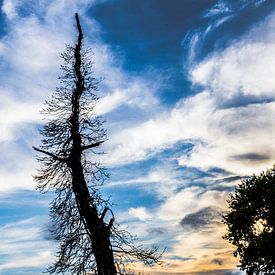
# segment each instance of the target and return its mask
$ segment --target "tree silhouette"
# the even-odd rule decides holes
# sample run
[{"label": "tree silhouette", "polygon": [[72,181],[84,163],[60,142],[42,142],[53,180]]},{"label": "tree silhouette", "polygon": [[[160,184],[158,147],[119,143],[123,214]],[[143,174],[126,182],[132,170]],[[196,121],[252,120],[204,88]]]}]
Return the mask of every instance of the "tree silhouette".
[{"label": "tree silhouette", "polygon": [[115,218],[108,200],[104,200],[101,196],[99,190],[107,176],[106,171],[98,162],[90,160],[92,156],[88,157],[88,151],[92,155],[106,139],[106,133],[102,126],[103,120],[95,115],[94,108],[98,98],[95,93],[99,82],[93,76],[92,70],[93,64],[91,57],[91,49],[83,47],[83,34],[77,13],[76,16],[77,40],[75,46],[67,46],[66,51],[60,55],[65,63],[61,66],[62,73],[60,80],[61,86],[57,88],[51,99],[47,102],[43,113],[47,121],[41,132],[43,136],[42,145],[38,148],[33,148],[44,156],[38,158],[41,164],[41,168],[35,178],[38,184],[38,188],[42,193],[54,189],[56,196],[50,206],[50,215],[54,224],[50,230],[55,240],[59,242],[59,248],[56,262],[47,269],[49,273],[60,273],[69,272],[73,274],[83,274],[88,271],[98,275],[125,274],[125,266],[134,259],[150,265],[160,262],[160,255],[156,247],[148,248],[133,245],[133,237],[126,230],[121,230],[115,222]]},{"label": "tree silhouette", "polygon": [[260,176],[253,176],[242,181],[231,195],[228,201],[229,205],[229,210],[223,217],[224,223],[227,225],[228,231],[224,238],[237,247],[234,253],[235,257],[240,257],[240,268],[247,271],[247,274],[275,274],[275,255],[274,251],[275,247],[275,169],[265,171]]}]

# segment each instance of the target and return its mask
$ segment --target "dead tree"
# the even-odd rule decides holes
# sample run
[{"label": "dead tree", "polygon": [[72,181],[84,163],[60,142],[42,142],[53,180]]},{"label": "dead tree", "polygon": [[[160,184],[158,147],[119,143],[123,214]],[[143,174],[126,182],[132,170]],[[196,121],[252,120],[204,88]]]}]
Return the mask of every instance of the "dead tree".
[{"label": "dead tree", "polygon": [[71,272],[73,274],[83,274],[87,272],[102,275],[125,274],[125,265],[134,260],[140,260],[149,265],[159,263],[160,255],[155,247],[149,248],[137,247],[133,245],[132,236],[127,232],[118,228],[109,202],[101,197],[99,190],[107,176],[105,170],[96,162],[90,160],[97,149],[106,139],[106,134],[102,126],[103,120],[94,114],[94,108],[98,98],[95,93],[99,82],[93,77],[91,55],[91,49],[83,47],[83,34],[77,13],[76,16],[77,40],[75,46],[67,46],[66,51],[60,55],[65,63],[61,66],[60,86],[56,90],[51,100],[47,101],[43,113],[47,121],[41,132],[43,136],[42,145],[38,148],[33,148],[43,156],[38,158],[41,164],[41,168],[35,178],[38,184],[38,188],[42,193],[53,189],[57,197],[50,204],[50,213],[53,223],[50,230],[55,240],[59,242],[59,248],[56,262],[48,268],[48,272],[53,273]]}]

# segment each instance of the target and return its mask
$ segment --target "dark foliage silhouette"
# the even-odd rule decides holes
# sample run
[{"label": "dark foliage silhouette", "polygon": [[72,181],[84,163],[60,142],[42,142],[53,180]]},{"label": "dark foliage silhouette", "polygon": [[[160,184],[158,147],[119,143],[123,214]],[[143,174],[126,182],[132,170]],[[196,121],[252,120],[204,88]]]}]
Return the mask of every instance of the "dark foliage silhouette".
[{"label": "dark foliage silhouette", "polygon": [[83,34],[77,13],[76,16],[77,40],[75,46],[67,46],[66,51],[60,55],[65,63],[61,66],[62,75],[60,77],[61,86],[57,88],[51,100],[47,102],[43,113],[47,121],[42,131],[42,146],[33,148],[44,156],[38,158],[41,164],[39,172],[35,178],[38,184],[38,188],[42,193],[53,189],[56,195],[50,206],[50,213],[53,223],[51,230],[53,238],[60,243],[56,262],[47,269],[49,273],[60,273],[69,272],[73,274],[84,274],[88,272],[101,275],[118,274],[126,274],[126,267],[131,261],[139,260],[148,265],[160,263],[160,255],[156,247],[148,248],[133,245],[133,237],[126,231],[121,229],[115,222],[115,218],[108,200],[104,200],[100,194],[100,188],[107,176],[106,171],[98,162],[91,160],[101,144],[106,140],[106,133],[102,126],[103,120],[94,114],[94,108],[98,98],[95,93],[97,90],[98,82],[93,76],[92,70],[93,64],[91,60],[92,54],[91,49],[83,47]]},{"label": "dark foliage silhouette", "polygon": [[253,176],[242,181],[238,186],[235,191],[230,197],[228,201],[229,205],[229,210],[223,217],[225,225],[227,225],[228,231],[224,238],[237,247],[233,255],[240,258],[240,263],[239,267],[243,270],[246,270],[247,274],[275,274],[275,255],[274,251],[275,247],[275,170],[273,169],[265,172],[258,176],[253,175]]}]

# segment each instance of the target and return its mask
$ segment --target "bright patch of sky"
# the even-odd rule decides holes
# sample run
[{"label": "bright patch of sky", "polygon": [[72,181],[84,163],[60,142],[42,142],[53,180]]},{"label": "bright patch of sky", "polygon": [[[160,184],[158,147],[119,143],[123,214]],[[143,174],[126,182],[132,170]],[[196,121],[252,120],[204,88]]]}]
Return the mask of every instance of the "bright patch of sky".
[{"label": "bright patch of sky", "polygon": [[218,274],[240,274],[236,267],[237,263],[232,254],[232,247],[221,238],[225,231],[220,218],[221,212],[225,210],[228,194],[241,178],[273,166],[275,151],[275,77],[275,2],[259,0],[232,1],[218,0],[171,0],[93,0],[53,0],[49,1],[5,0],[1,3],[0,62],[0,215],[0,274],[41,274],[54,257],[55,246],[45,232],[50,223],[47,213],[47,207],[52,195],[37,194],[32,177],[38,167],[31,146],[40,144],[39,129],[43,123],[39,111],[58,83],[59,54],[75,37],[73,12],[78,12],[86,35],[86,44],[93,46],[95,75],[104,79],[99,88],[100,101],[96,111],[107,119],[108,140],[104,146],[105,155],[100,158],[112,175],[101,192],[107,196],[111,196],[118,221],[126,226],[145,244],[157,244],[161,247],[167,247],[164,257],[164,266],[149,271],[153,274],[173,273]]}]

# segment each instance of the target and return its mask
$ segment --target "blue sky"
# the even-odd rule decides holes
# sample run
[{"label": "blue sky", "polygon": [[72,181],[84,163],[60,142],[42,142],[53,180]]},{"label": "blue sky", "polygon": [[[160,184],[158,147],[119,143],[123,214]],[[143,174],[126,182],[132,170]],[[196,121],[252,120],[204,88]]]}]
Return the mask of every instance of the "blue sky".
[{"label": "blue sky", "polygon": [[21,0],[1,0],[0,29],[0,130],[0,274],[41,274],[54,259],[55,245],[48,236],[47,229],[50,223],[48,216],[48,205],[52,198],[51,194],[42,195],[37,192],[32,178],[38,166],[31,146],[40,144],[39,128],[44,124],[39,112],[58,84],[59,66],[61,62],[59,55],[67,44],[75,40],[74,13],[78,11],[86,37],[86,44],[93,47],[95,75],[104,79],[99,88],[100,99],[96,111],[106,119],[105,127],[108,133],[108,140],[104,145],[105,155],[100,156],[100,160],[108,169],[111,176],[102,189],[103,196],[111,196],[117,220],[139,238],[138,242],[166,247],[163,266],[148,270],[141,266],[136,268],[155,274],[240,274],[237,270],[237,262],[232,255],[232,248],[222,237],[226,230],[220,221],[220,214],[226,210],[226,198],[241,178],[272,167],[274,162],[275,110],[275,2],[271,0],[241,0],[237,1],[213,0],[145,0],[80,0],[76,1],[46,0],[31,1]]}]

